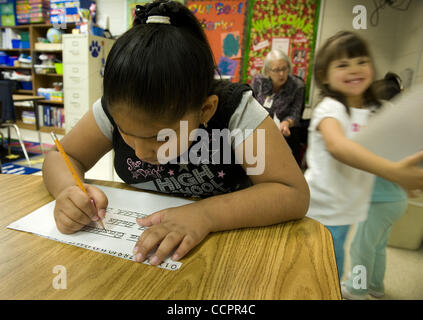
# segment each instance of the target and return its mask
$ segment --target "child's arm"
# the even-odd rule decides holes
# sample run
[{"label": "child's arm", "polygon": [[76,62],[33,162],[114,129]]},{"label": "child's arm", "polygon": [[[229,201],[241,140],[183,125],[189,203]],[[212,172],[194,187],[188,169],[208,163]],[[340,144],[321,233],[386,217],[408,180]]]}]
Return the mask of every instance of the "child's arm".
[{"label": "child's arm", "polygon": [[[247,146],[252,143],[254,154],[262,158],[263,170],[261,174],[259,170],[249,176],[254,185],[243,190],[210,198],[204,200],[210,215],[214,217],[213,231],[228,230],[243,227],[263,226],[291,220],[303,218],[308,210],[309,202],[309,189],[304,177],[293,156],[289,147],[278,131],[271,118],[267,117],[257,129],[265,131],[265,141],[262,142],[258,140],[257,130],[236,149],[237,157],[242,149],[243,153],[243,170],[258,168],[255,164],[249,164],[245,162]],[[261,149],[259,143],[265,143],[265,147]]]},{"label": "child's arm", "polygon": [[[76,183],[59,152],[55,149],[47,154],[43,164],[43,179],[47,189],[56,200],[56,204],[54,213],[57,226],[62,233],[69,233],[76,232],[93,219],[96,219],[97,214],[101,212],[100,216],[105,212],[101,211],[107,207],[107,199],[102,191],[92,186],[86,185],[85,186],[90,196],[96,202],[97,209],[91,202],[89,197],[81,190],[76,185]],[[94,118],[92,111],[89,111],[61,141],[61,143],[72,164],[80,178],[83,179],[85,172],[91,168],[102,156],[110,150],[112,146],[110,141],[105,137],[98,127]]]},{"label": "child's arm", "polygon": [[[163,210],[143,219],[137,220],[141,226],[152,226],[141,235],[134,249],[137,261],[143,261],[147,255],[156,245],[160,244],[155,254],[156,258],[151,258],[149,263],[158,264],[176,248],[173,259],[177,260],[181,258],[206,237],[208,233],[212,232],[246,227],[263,226],[305,217],[309,203],[309,192],[307,184],[288,147],[274,123],[268,116],[257,129],[265,129],[265,153],[257,144],[257,130],[236,148],[236,153],[243,147],[244,153],[249,142],[253,141],[254,155],[262,156],[264,170],[261,174],[249,176],[254,185],[246,189],[231,193],[211,197],[185,206]],[[244,169],[254,167],[243,162]]]},{"label": "child's arm", "polygon": [[399,162],[393,162],[378,156],[368,150],[357,143],[347,138],[339,122],[334,118],[324,118],[316,128],[321,132],[326,145],[327,149],[332,156],[339,161],[344,163],[349,166],[369,172],[386,179],[397,183],[406,189],[419,189],[423,188],[423,170],[418,167],[419,162],[423,160],[423,152],[420,152]]}]

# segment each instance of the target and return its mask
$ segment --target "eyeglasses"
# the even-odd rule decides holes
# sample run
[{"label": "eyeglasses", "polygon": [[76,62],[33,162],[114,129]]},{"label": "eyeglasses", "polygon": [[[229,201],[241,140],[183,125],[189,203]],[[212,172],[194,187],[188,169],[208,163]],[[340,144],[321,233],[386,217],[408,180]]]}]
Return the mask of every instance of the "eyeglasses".
[{"label": "eyeglasses", "polygon": [[282,68],[270,69],[270,73],[271,72],[276,74],[281,72],[286,73],[289,69],[288,67],[284,67]]}]

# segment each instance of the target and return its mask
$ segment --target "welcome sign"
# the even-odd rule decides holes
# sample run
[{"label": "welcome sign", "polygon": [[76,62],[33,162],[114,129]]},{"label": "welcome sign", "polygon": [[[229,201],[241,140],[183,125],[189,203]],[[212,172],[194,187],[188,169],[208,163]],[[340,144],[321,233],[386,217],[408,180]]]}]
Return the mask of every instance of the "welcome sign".
[{"label": "welcome sign", "polygon": [[280,49],[287,54],[290,59],[292,66],[292,73],[300,77],[305,81],[307,89],[306,94],[306,103],[308,103],[309,94],[312,72],[312,64],[314,52],[315,40],[317,32],[318,21],[320,5],[320,0],[251,0],[248,15],[248,27],[245,53],[246,57],[243,68],[244,81],[250,83],[255,75],[260,73],[263,66],[264,59],[268,52],[276,48]]}]

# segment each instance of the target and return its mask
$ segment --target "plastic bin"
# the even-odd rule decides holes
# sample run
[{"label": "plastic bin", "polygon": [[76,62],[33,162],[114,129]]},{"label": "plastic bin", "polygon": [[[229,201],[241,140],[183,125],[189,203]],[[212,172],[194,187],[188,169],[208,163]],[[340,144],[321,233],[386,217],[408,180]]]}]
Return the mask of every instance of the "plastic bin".
[{"label": "plastic bin", "polygon": [[46,99],[44,100],[50,100],[50,96],[51,90],[48,88],[38,88],[37,93],[38,96],[42,96]]},{"label": "plastic bin", "polygon": [[13,39],[11,40],[12,44],[12,48],[14,49],[18,49],[21,48],[21,40],[17,39]]},{"label": "plastic bin", "polygon": [[92,26],[92,34],[96,36],[103,37],[104,37],[104,29],[101,28],[97,26],[93,25]]},{"label": "plastic bin", "polygon": [[388,243],[389,246],[399,248],[413,250],[419,249],[422,243],[423,239],[423,196],[416,198],[410,198],[408,202],[408,209],[404,214],[394,225],[392,229]]},{"label": "plastic bin", "polygon": [[2,52],[0,52],[0,65],[8,65],[9,57],[6,53]]},{"label": "plastic bin", "polygon": [[56,70],[54,66],[36,65],[34,65],[35,73],[38,74],[51,74],[55,72],[55,70]]},{"label": "plastic bin", "polygon": [[25,81],[21,81],[20,84],[21,84],[21,88],[24,90],[32,90],[33,88],[32,83],[31,81],[27,82]]},{"label": "plastic bin", "polygon": [[63,63],[56,63],[54,64],[56,72],[56,73],[60,75],[63,75]]},{"label": "plastic bin", "polygon": [[12,67],[13,67],[16,60],[18,60],[18,57],[16,56],[10,56],[8,59],[8,65]]}]

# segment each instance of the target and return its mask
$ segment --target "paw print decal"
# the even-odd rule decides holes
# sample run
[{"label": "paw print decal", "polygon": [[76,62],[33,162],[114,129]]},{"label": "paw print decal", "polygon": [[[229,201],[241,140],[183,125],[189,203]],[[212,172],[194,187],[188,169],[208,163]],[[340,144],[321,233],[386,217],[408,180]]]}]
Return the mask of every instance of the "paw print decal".
[{"label": "paw print decal", "polygon": [[89,48],[90,51],[92,56],[93,57],[95,58],[99,56],[99,53],[101,49],[101,47],[98,43],[98,42],[93,40]]}]

